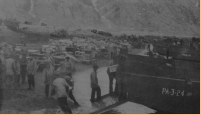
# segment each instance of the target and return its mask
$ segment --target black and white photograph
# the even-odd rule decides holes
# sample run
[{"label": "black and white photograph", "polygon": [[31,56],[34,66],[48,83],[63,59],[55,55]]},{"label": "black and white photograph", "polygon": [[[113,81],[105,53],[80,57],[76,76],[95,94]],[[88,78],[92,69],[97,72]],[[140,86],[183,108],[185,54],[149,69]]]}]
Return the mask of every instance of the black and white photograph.
[{"label": "black and white photograph", "polygon": [[0,0],[0,114],[200,114],[200,0]]}]

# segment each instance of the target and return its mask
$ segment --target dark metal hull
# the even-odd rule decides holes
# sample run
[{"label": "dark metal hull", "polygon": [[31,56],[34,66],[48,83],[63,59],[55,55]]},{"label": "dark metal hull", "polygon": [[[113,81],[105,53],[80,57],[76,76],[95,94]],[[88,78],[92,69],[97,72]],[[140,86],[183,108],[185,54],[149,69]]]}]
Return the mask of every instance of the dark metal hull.
[{"label": "dark metal hull", "polygon": [[126,82],[125,84],[127,89],[128,95],[129,100],[134,102],[139,103],[154,109],[165,111],[172,113],[189,114],[200,113],[200,72],[199,63],[185,61],[169,60],[155,58],[139,56],[135,55],[128,55],[126,66],[126,73],[125,77]]},{"label": "dark metal hull", "polygon": [[154,47],[155,51],[161,55],[166,55],[167,51],[166,53],[166,49],[169,49],[169,56],[170,56],[174,59],[179,60],[192,61],[196,62],[200,62],[200,51],[198,50],[193,49],[195,48],[180,46],[171,46],[167,47],[158,45],[154,45]]},{"label": "dark metal hull", "polygon": [[200,93],[199,95],[200,87],[199,89],[200,83],[198,82],[193,82],[192,87],[192,96],[187,96],[188,92],[188,89],[186,85],[185,81],[180,80],[176,79],[169,79],[154,77],[135,75],[127,74],[128,82],[128,95],[129,100],[138,103],[142,104],[154,109],[165,111],[172,113],[189,114],[198,113],[196,114],[200,113]]}]

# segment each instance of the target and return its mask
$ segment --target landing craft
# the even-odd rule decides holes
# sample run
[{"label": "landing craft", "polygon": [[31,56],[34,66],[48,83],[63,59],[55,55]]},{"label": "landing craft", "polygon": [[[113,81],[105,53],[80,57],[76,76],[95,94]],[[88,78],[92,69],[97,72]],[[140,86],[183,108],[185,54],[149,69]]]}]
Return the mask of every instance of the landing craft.
[{"label": "landing craft", "polygon": [[[172,58],[170,59],[161,58],[161,56],[147,55],[148,54],[142,55],[126,54],[125,51],[121,51],[120,53],[126,56],[126,62],[125,66],[126,70],[125,74],[126,84],[125,82],[128,95],[128,99],[129,101],[141,104],[157,110],[167,111],[169,113],[176,113],[185,114],[200,113],[200,61],[198,60],[199,52],[195,49],[190,48],[186,46],[169,46]],[[155,51],[160,53],[161,50],[157,50]],[[164,55],[166,55],[163,50]],[[184,52],[181,51],[186,51]]]},{"label": "landing craft", "polygon": [[[198,57],[188,57],[174,56],[170,59],[165,59],[166,56],[156,55],[154,53],[150,57],[149,52],[144,52],[144,54],[139,53],[137,54],[132,54],[125,50],[128,50],[124,48],[120,50],[120,56],[125,57],[125,76],[123,77],[124,81],[124,93],[125,91],[128,99],[117,102],[121,104],[116,106],[115,105],[110,107],[106,108],[108,110],[101,110],[95,113],[107,113],[111,114],[110,112],[117,109],[120,105],[124,105],[125,101],[130,102],[137,104],[141,104],[152,109],[157,110],[156,113],[160,113],[160,110],[162,114],[166,113],[185,114],[200,114],[200,62],[196,60]],[[189,55],[194,52],[198,52],[195,50],[191,50],[187,48],[189,52]],[[179,52],[181,48],[177,49]]]}]

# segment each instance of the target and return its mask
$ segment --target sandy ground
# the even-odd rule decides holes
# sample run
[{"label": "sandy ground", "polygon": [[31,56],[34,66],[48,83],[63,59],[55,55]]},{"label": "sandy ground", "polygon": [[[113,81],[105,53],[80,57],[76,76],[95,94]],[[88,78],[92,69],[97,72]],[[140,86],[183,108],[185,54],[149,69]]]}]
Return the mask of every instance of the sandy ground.
[{"label": "sandy ground", "polygon": [[[0,114],[1,113],[6,114],[14,113],[12,114],[25,113],[44,113],[45,109],[47,111],[48,109],[49,113],[55,113],[55,110],[58,110],[59,108],[56,100],[50,98],[46,98],[44,92],[45,85],[44,84],[44,78],[43,78],[41,73],[37,73],[35,77],[36,85],[35,91],[29,91],[27,90],[28,86],[28,84],[22,85],[19,89],[15,89],[9,90],[5,88],[4,87],[3,94],[4,92],[3,103]],[[90,113],[95,111],[108,105],[108,100],[103,100],[103,102],[101,103],[97,103],[93,104],[89,101],[90,99],[91,92],[90,83],[90,73],[92,72],[92,68],[91,65],[79,64],[77,64],[77,70],[73,76],[75,83],[74,95],[78,102],[81,106],[80,107],[76,107],[72,105],[72,102],[69,102],[72,109],[74,113]],[[98,75],[99,83],[100,86],[102,91],[102,95],[104,95],[108,94],[109,90],[109,80],[106,71],[108,63],[108,60],[102,60],[97,63],[100,67],[98,71]],[[109,103],[112,104],[116,102],[114,102]],[[111,101],[112,101],[112,99],[108,99]]]}]

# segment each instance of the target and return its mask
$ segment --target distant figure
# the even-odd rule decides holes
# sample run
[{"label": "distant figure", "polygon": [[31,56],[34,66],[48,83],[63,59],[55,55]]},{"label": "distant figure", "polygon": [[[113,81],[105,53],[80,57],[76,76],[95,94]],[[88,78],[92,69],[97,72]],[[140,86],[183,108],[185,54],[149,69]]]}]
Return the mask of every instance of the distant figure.
[{"label": "distant figure", "polygon": [[10,54],[10,52],[8,44],[5,44],[3,48],[2,47],[5,57],[8,57]]},{"label": "distant figure", "polygon": [[65,62],[66,74],[72,78],[73,66],[71,62],[70,61],[70,57],[66,57],[65,60]]},{"label": "distant figure", "polygon": [[96,57],[96,51],[95,47],[92,47],[91,54],[92,59],[95,59]]},{"label": "distant figure", "polygon": [[[93,66],[93,71],[90,76],[91,82],[91,86],[92,90],[91,95],[91,99],[90,100],[92,103],[96,101],[100,101],[101,99],[101,90],[99,84],[98,86],[98,81],[97,74],[98,66],[96,65]],[[97,93],[97,100],[95,100],[95,93]]]},{"label": "distant figure", "polygon": [[147,46],[148,51],[151,51],[150,47],[151,49],[151,47],[149,43],[148,44],[148,48]]},{"label": "distant figure", "polygon": [[54,69],[50,63],[51,62],[45,62],[45,67],[43,71],[43,75],[45,79],[44,84],[45,82],[45,92],[47,98],[48,96],[49,98],[50,94],[49,92],[51,91],[51,85],[54,79],[54,71],[55,73]]},{"label": "distant figure", "polygon": [[27,48],[26,44],[23,44],[23,46],[21,50],[22,52],[26,52],[27,53],[28,52],[28,48]]},{"label": "distant figure", "polygon": [[15,82],[17,87],[21,86],[20,85],[20,79],[21,75],[20,74],[21,70],[20,65],[19,58],[18,55],[15,59],[15,64],[16,68],[15,75]]},{"label": "distant figure", "polygon": [[26,55],[22,55],[20,58],[19,63],[20,61],[20,66],[21,70],[20,71],[22,84],[24,84],[26,79],[27,72],[27,68],[28,60],[27,61]]},{"label": "distant figure", "polygon": [[28,82],[29,86],[28,90],[34,90],[35,88],[35,74],[37,70],[37,65],[36,60],[32,57],[31,56],[28,62],[27,68]]},{"label": "distant figure", "polygon": [[54,68],[55,62],[55,61],[53,57],[53,53],[49,53],[51,54],[46,54],[46,61],[52,65],[50,66],[53,66]]}]

